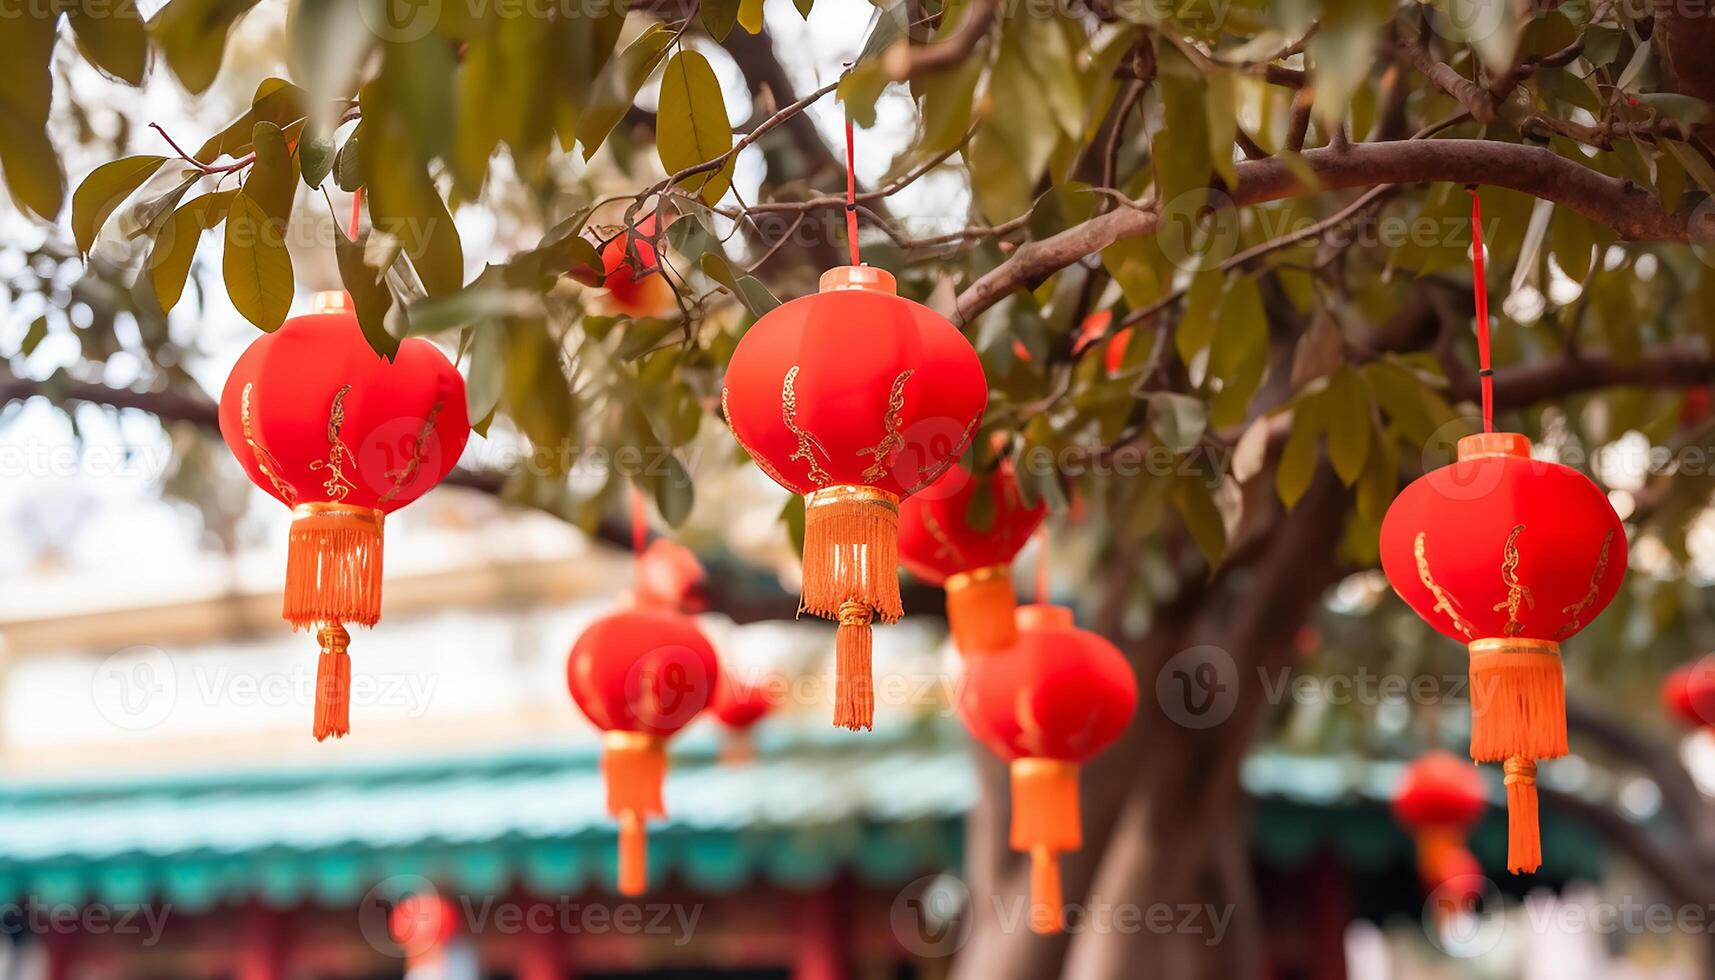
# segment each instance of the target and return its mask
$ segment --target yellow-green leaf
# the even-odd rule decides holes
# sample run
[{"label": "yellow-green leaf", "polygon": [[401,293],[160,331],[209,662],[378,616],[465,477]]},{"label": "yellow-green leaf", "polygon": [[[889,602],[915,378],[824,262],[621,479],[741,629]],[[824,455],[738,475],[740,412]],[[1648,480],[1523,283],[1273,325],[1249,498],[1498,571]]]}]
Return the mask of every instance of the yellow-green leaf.
[{"label": "yellow-green leaf", "polygon": [[66,176],[46,130],[52,95],[51,63],[59,8],[50,4],[23,4],[22,15],[8,18],[0,32],[0,63],[6,70],[5,84],[0,84],[0,163],[8,188],[19,203],[44,219],[54,220],[63,205]]},{"label": "yellow-green leaf", "polygon": [[284,223],[268,214],[258,202],[241,191],[234,198],[228,213],[223,268],[223,277],[231,300],[238,311],[259,328],[271,332],[282,324],[291,305],[293,293],[293,267],[284,239]]},{"label": "yellow-green leaf", "polygon": [[588,105],[582,108],[577,122],[577,137],[583,148],[583,156],[588,161],[635,100],[638,91],[661,60],[674,37],[674,33],[659,24],[652,24],[628,45],[620,55],[606,66],[592,87]]},{"label": "yellow-green leaf", "polygon": [[[657,122],[657,149],[664,168],[670,175],[713,160],[731,152],[733,137],[718,79],[707,59],[695,50],[683,50],[669,60],[663,72]],[[734,159],[730,157],[719,169],[685,178],[680,185],[711,204],[719,200],[730,186]]]},{"label": "yellow-green leaf", "polygon": [[219,72],[230,31],[238,19],[256,4],[259,0],[172,0],[156,14],[149,28],[168,65],[184,86],[195,95],[207,90]]},{"label": "yellow-green leaf", "polygon": [[179,301],[202,234],[224,220],[238,191],[231,189],[196,198],[176,210],[156,238],[150,253],[147,266],[156,299],[163,311],[170,311]]},{"label": "yellow-green leaf", "polygon": [[762,31],[764,5],[763,0],[741,0],[737,16],[739,25],[751,35],[757,35]]},{"label": "yellow-green leaf", "polygon": [[1330,458],[1336,473],[1344,484],[1351,486],[1363,471],[1371,446],[1370,403],[1365,383],[1351,366],[1342,366],[1330,379],[1328,389],[1318,397],[1325,402],[1328,422],[1326,436]]},{"label": "yellow-green leaf", "polygon": [[75,240],[80,252],[87,254],[105,222],[115,209],[155,173],[166,160],[163,156],[143,155],[127,157],[104,164],[90,173],[73,194],[71,222]]},{"label": "yellow-green leaf", "polygon": [[78,0],[67,7],[68,20],[75,34],[79,49],[90,63],[107,73],[134,85],[142,84],[147,64],[147,39],[143,21],[134,0]]}]

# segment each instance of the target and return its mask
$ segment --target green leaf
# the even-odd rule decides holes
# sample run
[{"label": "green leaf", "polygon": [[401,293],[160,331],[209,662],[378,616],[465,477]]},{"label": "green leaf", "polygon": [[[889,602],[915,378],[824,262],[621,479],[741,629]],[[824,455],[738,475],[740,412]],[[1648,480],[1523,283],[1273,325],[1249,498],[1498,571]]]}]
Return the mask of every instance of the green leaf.
[{"label": "green leaf", "polygon": [[361,139],[362,123],[357,127],[336,152],[333,171],[336,184],[342,191],[353,193],[363,185],[363,177],[361,161]]},{"label": "green leaf", "polygon": [[1176,454],[1182,454],[1196,447],[1203,437],[1208,421],[1207,406],[1199,399],[1188,395],[1165,392],[1155,392],[1148,395],[1150,427],[1163,447]]},{"label": "green leaf", "polygon": [[468,418],[485,420],[493,414],[503,392],[505,373],[505,333],[502,325],[495,323],[474,325],[468,356],[469,371],[466,385]]},{"label": "green leaf", "polygon": [[147,38],[143,20],[134,0],[75,0],[67,6],[68,20],[75,34],[79,50],[90,63],[109,74],[133,85],[142,85],[147,65]]},{"label": "green leaf", "polygon": [[1317,438],[1322,429],[1323,417],[1316,399],[1300,399],[1293,411],[1290,430],[1276,472],[1276,491],[1287,509],[1292,509],[1308,490],[1315,473],[1317,457]]},{"label": "green leaf", "polygon": [[1151,153],[1160,198],[1165,209],[1178,213],[1197,214],[1214,166],[1209,150],[1211,138],[1208,126],[1207,87],[1203,75],[1174,47],[1163,43],[1160,47],[1158,84],[1160,88],[1164,123],[1151,140]]},{"label": "green leaf", "polygon": [[20,345],[20,353],[26,357],[31,356],[48,333],[48,318],[44,315],[40,315],[32,321]]},{"label": "green leaf", "polygon": [[[733,145],[733,136],[719,82],[708,60],[695,50],[682,50],[671,58],[663,71],[658,111],[657,148],[664,169],[670,175],[729,154]],[[730,187],[736,156],[732,156],[717,170],[688,177],[679,184],[711,205],[719,200]]]},{"label": "green leaf", "polygon": [[199,94],[208,89],[218,75],[231,29],[238,19],[256,5],[259,0],[171,0],[151,21],[149,28],[169,67],[189,92]]},{"label": "green leaf", "polygon": [[1319,397],[1326,405],[1327,428],[1325,436],[1331,461],[1336,473],[1344,484],[1351,486],[1363,471],[1371,444],[1370,405],[1368,393],[1360,375],[1349,366],[1342,366],[1331,378],[1327,389]]},{"label": "green leaf", "polygon": [[724,41],[737,21],[739,10],[740,0],[703,0],[699,10],[701,22],[706,31],[717,41]]},{"label": "green leaf", "polygon": [[1199,475],[1186,475],[1175,479],[1168,493],[1168,499],[1180,514],[1194,541],[1213,571],[1219,567],[1224,557],[1227,545],[1224,521],[1214,501],[1211,489]]},{"label": "green leaf", "polygon": [[80,253],[87,254],[107,219],[118,206],[159,170],[166,161],[166,157],[141,155],[122,158],[99,166],[86,177],[73,195],[71,222],[75,240]]},{"label": "green leaf", "polygon": [[1222,383],[1210,406],[1210,422],[1218,426],[1236,425],[1246,420],[1249,403],[1261,383],[1268,357],[1268,330],[1266,316],[1255,280],[1248,277],[1239,277],[1231,282],[1221,303],[1215,336],[1210,349],[1208,374]]},{"label": "green leaf", "polygon": [[604,68],[592,88],[589,103],[580,113],[577,125],[577,137],[583,148],[584,159],[589,160],[633,103],[640,88],[661,61],[675,34],[658,23],[649,26],[613,61]]},{"label": "green leaf", "polygon": [[366,234],[356,240],[348,239],[344,231],[336,228],[335,243],[336,258],[343,286],[352,299],[363,335],[374,351],[390,362],[397,356],[400,340],[387,329],[387,317],[393,306],[392,295],[385,281],[385,270],[374,268],[365,263]]},{"label": "green leaf", "polygon": [[267,333],[277,329],[286,318],[293,296],[293,266],[285,243],[283,223],[266,212],[260,204],[241,191],[234,198],[227,217],[223,276],[232,304],[244,317]]},{"label": "green leaf", "polygon": [[252,97],[252,105],[242,115],[206,141],[194,156],[201,163],[211,163],[225,155],[236,157],[248,152],[258,122],[269,122],[282,131],[304,116],[305,94],[299,87],[282,78],[269,76],[259,83]]},{"label": "green leaf", "polygon": [[747,274],[736,274],[722,254],[713,251],[702,254],[700,266],[705,273],[728,289],[754,316],[759,318],[779,305],[780,301],[773,295],[761,281]]},{"label": "green leaf", "polygon": [[266,215],[283,223],[289,219],[298,184],[297,165],[289,151],[282,130],[271,122],[258,121],[253,128],[252,144],[256,159],[244,181],[243,188],[245,195],[258,204]]},{"label": "green leaf", "polygon": [[170,311],[181,297],[202,233],[213,228],[225,219],[237,194],[237,188],[197,197],[176,210],[157,236],[150,252],[147,266],[156,299],[163,311]]},{"label": "green leaf", "polygon": [[333,169],[335,157],[335,146],[332,138],[325,136],[306,136],[300,143],[298,154],[301,176],[305,185],[313,189],[321,186]]},{"label": "green leaf", "polygon": [[760,34],[763,28],[763,15],[764,5],[763,0],[741,0],[738,16],[738,21],[741,27],[748,33],[754,36]]},{"label": "green leaf", "polygon": [[[694,503],[694,487],[693,482],[685,466],[674,452],[660,453],[652,451],[645,454],[648,466],[648,477],[657,508],[663,520],[671,527],[678,527],[688,518]],[[659,459],[647,459],[658,455]]]},{"label": "green leaf", "polygon": [[1663,115],[1688,125],[1700,123],[1711,115],[1711,104],[1694,96],[1668,92],[1642,93],[1636,97],[1639,102],[1647,105]]},{"label": "green leaf", "polygon": [[373,226],[398,240],[430,296],[449,294],[461,288],[465,271],[462,244],[450,212],[425,165],[416,158],[416,147],[397,120],[370,120],[365,127],[359,149]]},{"label": "green leaf", "polygon": [[0,34],[0,64],[6,67],[5,83],[0,85],[0,167],[14,199],[43,219],[55,220],[64,204],[65,176],[59,157],[47,135],[53,83],[50,69],[59,9],[52,4],[24,3],[21,16],[8,17]]}]

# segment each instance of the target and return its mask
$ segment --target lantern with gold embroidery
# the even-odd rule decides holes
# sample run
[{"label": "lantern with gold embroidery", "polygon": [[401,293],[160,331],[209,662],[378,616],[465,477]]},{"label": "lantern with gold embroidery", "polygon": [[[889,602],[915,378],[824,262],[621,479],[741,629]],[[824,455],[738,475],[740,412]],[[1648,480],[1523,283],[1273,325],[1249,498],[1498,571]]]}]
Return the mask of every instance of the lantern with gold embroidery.
[{"label": "lantern with gold embroidery", "polygon": [[[1014,615],[1016,599],[1011,576],[1011,562],[1044,520],[1046,505],[1027,506],[1009,465],[1004,462],[989,473],[978,476],[962,465],[954,465],[934,485],[902,502],[900,509],[900,558],[908,570],[921,581],[944,587],[949,624],[957,648],[966,655],[1008,648],[1017,638]],[[974,520],[973,507],[981,512]]]},{"label": "lantern with gold embroidery", "polygon": [[1397,593],[1435,629],[1467,645],[1470,655],[1471,757],[1480,762],[1504,761],[1509,817],[1509,868],[1515,872],[1536,870],[1542,860],[1537,822],[1536,761],[1567,754],[1561,643],[1586,626],[1604,609],[1620,587],[1626,567],[1627,547],[1623,528],[1603,492],[1582,474],[1564,465],[1531,459],[1529,439],[1520,434],[1487,432],[1459,440],[1457,461],[1419,478],[1399,494],[1382,522],[1380,548],[1384,572]]},{"label": "lantern with gold embroidery", "polygon": [[384,516],[427,492],[454,467],[470,435],[463,379],[442,352],[427,340],[405,339],[391,361],[379,356],[367,343],[348,299],[338,292],[318,295],[314,312],[287,320],[277,331],[257,338],[239,358],[223,390],[218,416],[223,437],[253,482],[293,510],[282,614],[296,628],[317,628],[322,651],[318,664],[313,735],[319,740],[348,734],[350,674],[347,623],[373,627],[380,615]]},{"label": "lantern with gold embroidery", "polygon": [[1029,925],[1037,933],[1054,933],[1063,929],[1063,906],[1058,855],[1082,847],[1078,781],[1080,766],[1109,745],[1125,730],[1135,712],[1138,696],[1137,681],[1124,655],[1101,635],[1075,627],[1071,610],[1044,603],[1018,607],[1018,640],[1011,648],[967,659],[957,712],[974,737],[1010,765],[1012,805],[1010,846],[1031,856],[1031,901]]},{"label": "lantern with gold embroidery", "polygon": [[729,363],[722,396],[724,414],[737,440],[773,480],[805,498],[802,609],[839,622],[835,725],[855,729],[872,726],[873,681],[870,675],[871,622],[896,620],[903,613],[897,579],[899,501],[934,482],[968,446],[987,400],[987,386],[976,352],[954,325],[924,306],[897,296],[894,277],[885,271],[853,264],[823,274],[820,293],[790,301],[760,318],[739,342]]}]

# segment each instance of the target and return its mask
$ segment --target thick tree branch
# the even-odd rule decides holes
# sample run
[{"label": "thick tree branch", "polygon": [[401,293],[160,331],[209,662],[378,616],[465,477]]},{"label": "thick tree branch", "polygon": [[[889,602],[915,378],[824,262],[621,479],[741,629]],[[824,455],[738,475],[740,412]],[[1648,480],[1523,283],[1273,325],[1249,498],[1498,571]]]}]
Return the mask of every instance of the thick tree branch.
[{"label": "thick tree branch", "polygon": [[[1607,176],[1560,156],[1548,148],[1470,139],[1392,141],[1308,150],[1300,158],[1317,179],[1308,184],[1302,171],[1277,158],[1237,163],[1237,183],[1231,195],[1210,191],[1211,205],[1240,207],[1335,189],[1437,181],[1505,187],[1557,203],[1615,230],[1621,237],[1634,240],[1678,241],[1715,239],[1715,214],[1696,214],[1687,208],[1666,213],[1648,191],[1631,182]],[[959,295],[956,307],[959,318],[966,323],[1015,290],[1032,287],[1057,271],[1124,238],[1153,233],[1159,224],[1159,204],[1142,200],[1094,218],[1051,237],[1021,245],[1010,258],[971,284]]]}]

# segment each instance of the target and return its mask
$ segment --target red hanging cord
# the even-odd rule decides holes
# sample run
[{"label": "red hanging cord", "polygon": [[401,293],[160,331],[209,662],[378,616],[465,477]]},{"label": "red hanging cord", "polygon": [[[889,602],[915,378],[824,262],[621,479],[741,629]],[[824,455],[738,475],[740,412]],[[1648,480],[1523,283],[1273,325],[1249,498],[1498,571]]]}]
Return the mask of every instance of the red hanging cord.
[{"label": "red hanging cord", "polygon": [[853,123],[848,115],[845,121],[847,180],[846,226],[851,265],[856,266],[861,265],[858,237],[858,227],[856,197],[854,138]]},{"label": "red hanging cord", "polygon": [[1034,587],[1036,604],[1048,604],[1050,595],[1049,576],[1049,540],[1045,523],[1036,532],[1038,551]]},{"label": "red hanging cord", "polygon": [[1466,185],[1472,201],[1471,219],[1472,257],[1475,313],[1479,355],[1479,371],[1482,405],[1483,429],[1485,433],[1493,432],[1493,372],[1491,364],[1490,325],[1485,270],[1484,248],[1482,236],[1480,198],[1475,185]]},{"label": "red hanging cord", "polygon": [[633,486],[631,497],[631,527],[634,555],[639,556],[646,550],[648,530],[647,504],[642,491]]},{"label": "red hanging cord", "polygon": [[352,203],[347,236],[349,240],[356,241],[360,232],[363,200],[363,190],[361,186],[353,192]]}]

